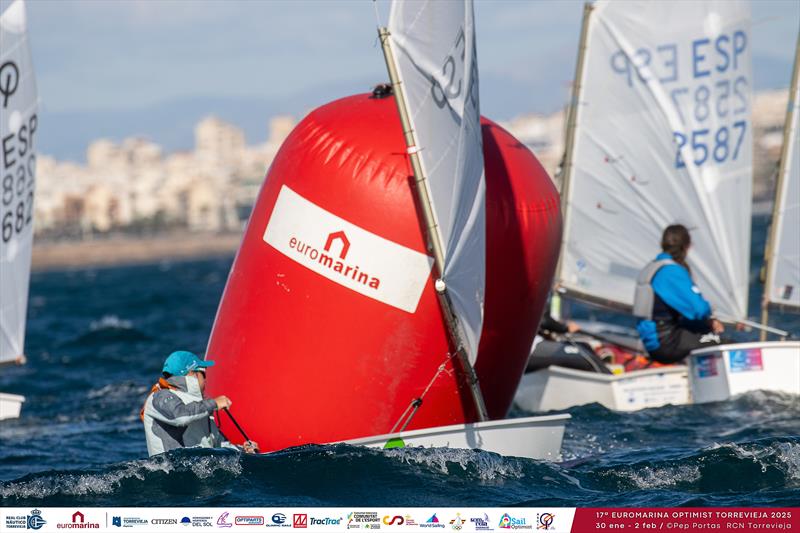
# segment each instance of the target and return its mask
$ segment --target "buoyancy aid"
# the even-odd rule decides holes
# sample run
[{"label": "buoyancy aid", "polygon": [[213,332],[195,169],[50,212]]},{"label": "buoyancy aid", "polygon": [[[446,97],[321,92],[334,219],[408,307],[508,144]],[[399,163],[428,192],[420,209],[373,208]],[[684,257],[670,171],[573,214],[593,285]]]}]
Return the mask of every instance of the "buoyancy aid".
[{"label": "buoyancy aid", "polygon": [[166,389],[169,390],[180,390],[179,388],[171,384],[163,377],[161,377],[156,384],[153,385],[151,389],[144,401],[143,405],[140,411],[140,419],[144,422],[144,413],[146,404],[149,397],[157,391]]},{"label": "buoyancy aid", "polygon": [[640,273],[637,279],[636,283],[633,306],[633,315],[643,320],[652,320],[653,316],[653,309],[656,295],[652,286],[653,279],[658,271],[664,266],[677,263],[671,259],[658,259],[649,263]]}]

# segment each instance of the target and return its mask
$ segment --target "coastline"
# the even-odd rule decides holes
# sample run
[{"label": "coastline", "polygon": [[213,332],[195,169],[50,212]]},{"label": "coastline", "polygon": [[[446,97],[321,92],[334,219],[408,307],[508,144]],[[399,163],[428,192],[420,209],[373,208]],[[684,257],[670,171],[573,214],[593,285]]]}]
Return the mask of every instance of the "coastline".
[{"label": "coastline", "polygon": [[[40,271],[148,264],[164,261],[177,261],[218,257],[235,255],[243,235],[239,233],[198,233],[182,231],[146,236],[116,236],[84,240],[38,241],[34,238],[31,271]],[[768,216],[772,211],[773,200],[769,198],[754,198],[752,216]]]},{"label": "coastline", "polygon": [[242,235],[237,233],[211,234],[182,232],[144,237],[115,237],[80,241],[38,242],[34,239],[31,270],[37,271],[146,264],[168,260],[186,260],[233,255],[238,248]]}]

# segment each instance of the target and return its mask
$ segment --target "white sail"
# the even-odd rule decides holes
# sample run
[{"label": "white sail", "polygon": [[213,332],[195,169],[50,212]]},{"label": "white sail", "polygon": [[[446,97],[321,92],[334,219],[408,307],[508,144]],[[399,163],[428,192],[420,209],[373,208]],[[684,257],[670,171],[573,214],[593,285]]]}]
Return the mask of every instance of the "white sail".
[{"label": "white sail", "polygon": [[800,85],[798,81],[798,71],[800,71],[800,38],[799,36],[789,100],[788,111],[778,185],[773,221],[774,229],[771,255],[768,259],[768,286],[766,290],[767,302],[800,308],[800,140],[797,135],[800,124]]},{"label": "white sail", "polygon": [[27,35],[25,6],[22,0],[15,0],[0,16],[0,137],[2,141],[0,153],[0,241],[0,363],[14,360],[23,355],[33,233],[33,208],[35,177],[35,152],[37,121],[37,93]]},{"label": "white sail", "polygon": [[575,295],[628,309],[632,304],[636,274],[657,255],[663,228],[679,222],[690,229],[693,243],[688,259],[696,282],[719,316],[746,317],[751,215],[752,136],[751,127],[751,95],[752,91],[750,13],[748,3],[736,0],[713,0],[675,3],[664,1],[599,1],[595,3],[588,20],[584,66],[576,81],[574,144],[565,166],[565,230],[558,279],[562,286]]},{"label": "white sail", "polygon": [[389,30],[400,82],[397,89],[402,91],[407,105],[416,148],[420,156],[423,173],[427,180],[439,240],[442,244],[443,278],[462,332],[464,343],[471,363],[475,362],[482,327],[485,271],[485,184],[479,108],[477,64],[472,0],[440,2],[393,2],[390,13]]}]

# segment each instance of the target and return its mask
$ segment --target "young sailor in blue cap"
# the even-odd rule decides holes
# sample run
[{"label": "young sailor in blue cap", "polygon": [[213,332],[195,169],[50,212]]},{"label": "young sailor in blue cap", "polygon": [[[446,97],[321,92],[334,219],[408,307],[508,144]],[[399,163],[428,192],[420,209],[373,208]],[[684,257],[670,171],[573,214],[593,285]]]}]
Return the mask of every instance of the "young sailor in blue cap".
[{"label": "young sailor in blue cap", "polygon": [[[140,416],[144,424],[148,452],[150,456],[166,452],[173,449],[188,447],[235,447],[222,436],[212,418],[214,410],[230,408],[232,401],[224,395],[212,399],[203,397],[205,386],[206,370],[214,365],[214,361],[201,359],[193,353],[186,351],[176,351],[169,355],[164,364],[162,377],[153,387],[144,404]],[[255,453],[258,449],[257,444],[248,440],[243,447],[246,453]]]}]

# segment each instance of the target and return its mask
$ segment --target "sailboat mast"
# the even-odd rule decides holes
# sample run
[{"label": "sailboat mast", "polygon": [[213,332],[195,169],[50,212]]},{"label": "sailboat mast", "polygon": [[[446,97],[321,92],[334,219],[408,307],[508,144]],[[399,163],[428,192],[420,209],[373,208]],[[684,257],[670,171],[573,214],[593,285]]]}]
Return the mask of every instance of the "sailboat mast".
[{"label": "sailboat mast", "polygon": [[[789,91],[788,111],[784,126],[783,137],[783,144],[780,158],[778,175],[775,187],[775,193],[769,237],[765,248],[764,265],[766,276],[764,287],[764,291],[770,291],[772,286],[773,268],[769,265],[773,260],[778,235],[777,235],[779,211],[783,203],[783,191],[787,168],[787,155],[791,144],[790,132],[794,119],[793,114],[796,107],[792,100],[798,92],[798,77],[800,69],[800,33],[798,35],[791,85]],[[762,308],[761,323],[766,326],[769,318],[769,294],[764,294],[762,301]],[[767,330],[761,329],[760,340],[765,342],[767,335]]]},{"label": "sailboat mast", "polygon": [[396,64],[389,40],[390,33],[386,27],[380,27],[378,31],[381,44],[404,134],[405,141],[415,180],[415,191],[422,213],[428,243],[434,256],[435,287],[451,340],[456,349],[460,363],[465,373],[480,421],[488,420],[488,415],[476,372],[469,360],[464,348],[465,344],[442,277],[444,270],[444,254],[437,223],[433,212],[427,179],[423,171],[418,152],[419,151],[412,127]]},{"label": "sailboat mast", "polygon": [[[561,196],[561,210],[563,223],[561,251],[556,270],[556,279],[558,283],[562,280],[562,264],[566,245],[567,227],[570,219],[568,209],[571,177],[573,164],[572,160],[574,145],[578,106],[581,96],[581,92],[585,57],[590,16],[593,9],[592,3],[586,2],[584,6],[581,32],[579,40],[579,48],[570,101],[567,113],[567,123],[563,164],[560,172],[561,178],[560,192]],[[557,310],[560,320],[560,298],[559,294],[553,294],[554,301],[552,309]]]}]

